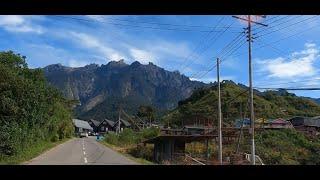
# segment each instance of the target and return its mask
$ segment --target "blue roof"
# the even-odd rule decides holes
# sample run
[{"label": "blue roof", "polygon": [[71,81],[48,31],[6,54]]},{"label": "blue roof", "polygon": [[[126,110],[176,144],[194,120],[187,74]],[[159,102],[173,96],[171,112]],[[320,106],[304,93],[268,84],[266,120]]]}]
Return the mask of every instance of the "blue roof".
[{"label": "blue roof", "polygon": [[237,127],[241,127],[242,123],[243,125],[244,126],[252,124],[251,123],[250,119],[246,118],[242,119],[237,119],[235,123],[236,128]]}]

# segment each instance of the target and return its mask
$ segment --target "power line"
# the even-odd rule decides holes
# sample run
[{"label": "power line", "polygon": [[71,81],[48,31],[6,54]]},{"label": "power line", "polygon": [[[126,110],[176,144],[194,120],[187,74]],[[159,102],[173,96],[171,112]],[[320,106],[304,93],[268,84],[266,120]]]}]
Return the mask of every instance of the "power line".
[{"label": "power line", "polygon": [[320,88],[317,87],[313,88],[275,88],[261,87],[255,87],[255,89],[271,90],[320,90]]},{"label": "power line", "polygon": [[[289,15],[282,17],[278,16],[274,16],[265,20],[264,22],[270,24],[280,21],[285,18],[289,17],[291,15]],[[254,31],[255,31],[262,28],[262,26],[258,26],[258,27],[251,29]],[[274,19],[276,20],[274,20],[270,22],[269,21],[273,19]],[[275,18],[279,18],[277,19]]]},{"label": "power line", "polygon": [[[264,83],[260,83],[261,86],[262,85],[270,86],[281,85],[285,85],[297,83],[304,82],[311,80],[315,80],[320,81],[320,79],[316,79],[312,78],[310,79],[306,79],[298,81],[292,81],[280,83],[282,82],[279,83],[273,84]],[[257,85],[258,87],[259,85],[259,84]]]},{"label": "power line", "polygon": [[[263,29],[259,31],[255,32],[255,34],[256,34],[266,31],[271,31],[269,30],[275,27],[278,27],[284,25],[285,25],[293,20],[297,19],[298,18],[300,17],[298,16],[299,17],[293,16],[287,15],[289,16],[285,16],[281,18],[271,22],[269,22],[267,23],[272,25],[273,26],[269,26],[268,29]],[[284,19],[286,21],[280,21]],[[275,22],[279,22],[280,23],[275,23]],[[257,30],[256,28],[254,31]]]},{"label": "power line", "polygon": [[[242,32],[240,33],[220,51],[216,57],[219,57],[223,52],[224,56],[227,52],[228,53],[234,49],[235,47],[234,45],[239,43],[240,41],[241,43],[244,36],[244,32]],[[203,74],[199,76],[201,78],[205,76],[205,75],[217,67],[216,66],[215,64],[207,70],[206,71],[205,70]],[[199,75],[199,73],[200,73],[204,71],[200,71],[196,73],[191,76],[193,78]],[[230,46],[230,50],[225,53],[224,53],[227,48],[229,48]],[[220,63],[226,60],[222,60],[218,63]],[[239,47],[234,50],[236,50],[241,47]],[[233,50],[232,54],[234,52]]]},{"label": "power line", "polygon": [[244,36],[244,32],[240,32],[242,33],[238,33],[240,34],[229,43],[215,56],[220,57],[222,56],[220,55],[224,55],[223,54],[226,50],[228,48],[231,46],[232,47],[236,42],[237,40],[238,42],[242,40],[240,39],[239,41],[239,38],[243,38]]},{"label": "power line", "polygon": [[[116,18],[110,17],[108,17],[108,19],[112,20],[128,22],[138,23],[147,24],[161,25],[168,26],[175,26],[184,27],[201,28],[228,28],[226,27],[222,27],[224,26],[218,27],[211,26],[195,25],[186,25],[178,24],[164,23],[150,22],[146,21],[142,21],[128,20]],[[239,28],[237,27],[229,27],[232,28]]]},{"label": "power line", "polygon": [[[271,45],[284,40],[292,37],[298,37],[296,36],[302,33],[306,33],[305,32],[314,28],[319,27],[318,25],[314,25],[310,27],[297,32],[285,37],[279,39],[275,41],[269,43],[263,46],[261,46],[254,48],[254,50],[258,50],[264,47],[271,46]],[[234,57],[237,57],[246,53],[248,52],[244,52],[239,54],[238,54]]]},{"label": "power line", "polygon": [[[226,54],[224,54],[221,58],[225,60],[232,55],[246,43],[246,41],[241,41],[243,42],[240,41],[236,44],[239,46],[234,47],[234,48],[229,50]],[[240,42],[242,43],[239,43]]]},{"label": "power line", "polygon": [[[182,67],[183,67],[181,71],[182,73],[183,71],[186,67],[185,66],[186,63],[193,55],[198,49],[200,46],[201,48],[202,43],[204,42],[205,38],[209,36],[216,28],[213,28],[212,31],[209,32],[203,36],[202,36],[201,40],[194,49],[185,59],[181,66]],[[217,26],[219,25],[224,18],[223,16],[218,22],[216,25]]]},{"label": "power line", "polygon": [[318,16],[316,15],[314,16],[313,16],[309,18],[307,18],[305,19],[294,23],[278,29],[271,31],[268,32],[263,34],[256,37],[257,38],[268,35],[275,32],[285,29],[292,26],[306,21],[314,18]]},{"label": "power line", "polygon": [[[274,50],[274,52],[275,52],[280,55],[283,56],[287,56],[287,52],[285,52],[279,49],[271,44],[270,44],[267,46]],[[257,39],[259,41],[255,41],[259,43],[257,44],[268,45],[266,43],[262,42],[261,38]]]},{"label": "power line", "polygon": [[[217,41],[228,29],[225,29],[225,30],[221,32],[222,33],[216,35],[215,37],[210,39],[209,41],[212,41],[209,43],[210,44],[205,47],[207,48],[202,48],[202,51],[199,53],[198,54],[197,58],[189,63],[184,69],[191,65],[192,63],[200,58],[200,55],[204,53]],[[233,21],[228,27],[231,27],[234,23]]]},{"label": "power line", "polygon": [[[106,21],[102,21],[87,19],[73,17],[65,16],[63,16],[57,15],[53,17],[55,17],[67,19],[70,19],[80,21],[89,22],[93,22],[97,23],[97,22],[101,23],[110,24],[118,26],[121,26],[135,28],[150,29],[159,30],[163,30],[180,31],[189,31],[206,32],[210,32],[210,30],[206,30],[188,29],[170,28],[163,28],[148,26],[141,26],[137,25],[123,24],[117,23]],[[214,32],[219,32],[224,31],[222,30],[220,31],[216,31]]]},{"label": "power line", "polygon": [[[240,45],[238,42],[239,45],[233,48],[232,48],[228,51],[229,54],[226,56],[222,57],[220,63],[221,63],[227,60],[228,56],[229,57],[239,49],[243,46],[241,45],[244,45],[246,41],[242,41],[242,42]],[[216,65],[214,65],[211,67],[203,73],[198,77],[196,78],[200,79],[208,74],[208,73],[216,68]],[[196,75],[197,76],[201,71],[200,72],[194,75],[193,77],[194,79]],[[230,52],[231,50],[231,53],[229,53]],[[241,42],[240,40],[239,42]]]}]

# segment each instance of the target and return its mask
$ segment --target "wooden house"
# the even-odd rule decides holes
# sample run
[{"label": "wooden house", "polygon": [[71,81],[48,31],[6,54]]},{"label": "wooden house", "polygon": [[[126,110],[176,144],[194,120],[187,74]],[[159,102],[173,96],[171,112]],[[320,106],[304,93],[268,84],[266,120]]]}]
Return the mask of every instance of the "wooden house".
[{"label": "wooden house", "polygon": [[295,117],[288,120],[291,122],[295,129],[306,134],[307,135],[312,136],[316,136],[320,135],[320,116],[316,116],[318,117],[311,117],[313,118],[307,117]]},{"label": "wooden house", "polygon": [[94,132],[98,132],[98,126],[100,125],[100,121],[98,121],[93,119],[89,119],[91,120],[88,120],[89,125],[92,127]]},{"label": "wooden house", "polygon": [[285,120],[281,118],[277,118],[279,119],[270,119],[266,122],[263,123],[261,127],[265,129],[280,129],[293,128],[293,126],[290,121]]},{"label": "wooden house", "polygon": [[79,134],[80,133],[93,131],[93,129],[89,124],[87,121],[78,119],[73,119],[73,121],[72,119],[75,130],[75,134]]},{"label": "wooden house", "polygon": [[110,131],[114,131],[115,130],[114,128],[114,124],[116,124],[112,121],[107,119],[102,120],[104,121],[99,121],[91,119],[88,122],[92,128],[93,128],[94,132],[99,133],[105,133]]},{"label": "wooden house", "polygon": [[[128,122],[128,121],[121,119],[120,120],[120,131],[124,131],[122,130],[126,128],[131,128],[131,123]],[[116,131],[119,127],[119,121],[118,120],[114,122],[113,129]]]},{"label": "wooden house", "polygon": [[115,131],[114,126],[115,123],[113,121],[106,119],[104,119],[98,126],[97,128],[99,133],[105,133],[111,131]]}]

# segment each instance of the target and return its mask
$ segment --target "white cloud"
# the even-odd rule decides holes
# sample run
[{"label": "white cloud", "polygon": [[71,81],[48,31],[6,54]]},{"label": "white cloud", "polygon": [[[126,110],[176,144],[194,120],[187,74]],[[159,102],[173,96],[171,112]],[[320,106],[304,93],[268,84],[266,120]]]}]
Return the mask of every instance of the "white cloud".
[{"label": "white cloud", "polygon": [[123,54],[114,49],[107,46],[98,39],[96,37],[89,35],[85,33],[80,33],[72,31],[71,30],[70,34],[79,45],[85,48],[88,48],[92,50],[96,51],[105,58],[106,58],[109,60],[113,60],[128,59]]},{"label": "white cloud", "polygon": [[30,33],[34,33],[41,34],[45,31],[44,30],[41,26],[33,24],[31,21],[32,17],[30,16],[11,15],[1,15],[0,18],[0,27],[1,27],[8,31],[13,32]]},{"label": "white cloud", "polygon": [[68,62],[68,66],[73,67],[82,67],[90,63],[83,61],[81,61],[72,59]]},{"label": "white cloud", "polygon": [[156,62],[155,58],[153,54],[147,51],[141,50],[142,49],[131,48],[130,51],[131,56],[136,60],[138,60],[140,63],[145,64],[149,63],[150,62],[154,62],[154,63]]},{"label": "white cloud", "polygon": [[314,65],[319,56],[319,51],[315,44],[311,43],[306,43],[305,46],[306,49],[301,51],[292,53],[290,59],[292,60],[287,60],[283,57],[279,57],[274,59],[269,59],[257,62],[260,67],[261,72],[267,72],[269,77],[278,78],[288,79],[298,77],[302,77],[311,76],[315,75],[317,71]]},{"label": "white cloud", "polygon": [[22,54],[26,55],[28,61],[28,59],[32,60],[32,64],[28,64],[32,67],[42,67],[50,64],[54,64],[58,62],[60,62],[64,64],[63,61],[71,58],[69,52],[62,49],[45,44],[29,44],[24,46],[26,50],[26,52],[22,52]]},{"label": "white cloud", "polygon": [[150,50],[158,54],[161,54],[168,55],[180,58],[185,58],[189,53],[190,55],[191,51],[187,45],[186,43],[180,42],[173,42],[161,40],[162,41],[158,41],[151,43],[154,45],[150,47]]},{"label": "white cloud", "polygon": [[87,18],[92,19],[98,21],[105,21],[105,17],[108,17],[104,15],[86,15]]}]

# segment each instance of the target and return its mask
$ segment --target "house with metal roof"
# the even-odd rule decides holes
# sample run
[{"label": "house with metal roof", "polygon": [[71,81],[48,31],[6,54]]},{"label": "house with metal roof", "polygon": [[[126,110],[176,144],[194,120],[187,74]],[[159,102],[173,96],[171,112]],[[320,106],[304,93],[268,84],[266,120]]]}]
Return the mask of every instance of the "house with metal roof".
[{"label": "house with metal roof", "polygon": [[104,119],[99,125],[97,129],[99,133],[105,133],[111,131],[115,131],[115,130],[114,126],[115,122],[107,119]]},{"label": "house with metal roof", "polygon": [[[126,128],[131,128],[131,123],[130,123],[127,121],[121,118],[120,121],[120,129],[121,131]],[[117,121],[114,122],[114,127],[113,125],[114,130],[118,129],[119,123],[118,119]]]},{"label": "house with metal roof", "polygon": [[238,128],[245,127],[249,127],[251,123],[250,119],[249,118],[246,118],[242,119],[237,119],[235,123],[235,127]]},{"label": "house with metal roof", "polygon": [[74,125],[75,131],[75,133],[79,133],[93,131],[93,129],[89,124],[87,121],[78,119],[74,119],[72,120]]},{"label": "house with metal roof", "polygon": [[88,122],[93,129],[94,132],[98,132],[98,126],[99,126],[101,122],[93,119],[89,119],[91,120],[88,120]]},{"label": "house with metal roof", "polygon": [[294,117],[288,120],[293,124],[293,125],[295,129],[306,134],[307,135],[311,136],[315,136],[320,135],[320,116],[315,116],[317,117]]},{"label": "house with metal roof", "polygon": [[279,119],[269,119],[265,121],[264,122],[259,124],[260,129],[261,128],[268,129],[282,129],[293,128],[293,126],[291,122],[281,118],[277,118]]},{"label": "house with metal roof", "polygon": [[104,133],[109,131],[113,131],[115,130],[114,127],[114,121],[113,121],[106,119],[102,120],[104,121],[99,121],[92,119],[91,118],[88,122],[92,128],[93,128],[94,132],[100,133]]}]

